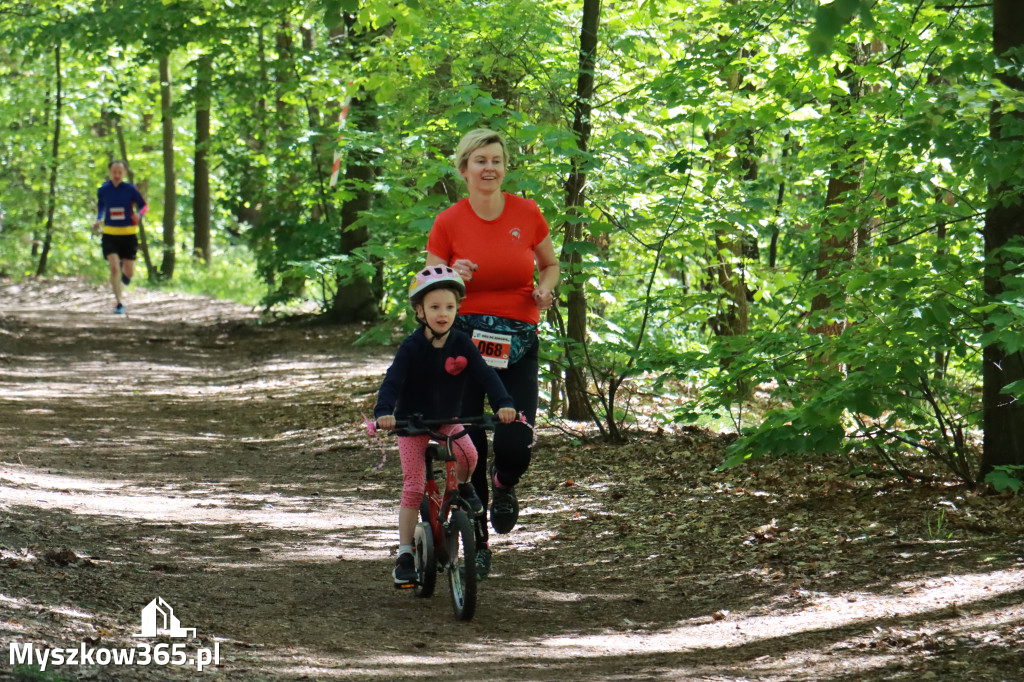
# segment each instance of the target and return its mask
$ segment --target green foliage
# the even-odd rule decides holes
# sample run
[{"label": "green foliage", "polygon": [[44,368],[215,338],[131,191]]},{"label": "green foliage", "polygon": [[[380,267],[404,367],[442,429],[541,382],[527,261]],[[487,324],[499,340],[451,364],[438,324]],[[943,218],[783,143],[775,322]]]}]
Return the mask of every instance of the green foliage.
[{"label": "green foliage", "polygon": [[954,534],[948,527],[946,523],[946,518],[945,509],[940,509],[937,515],[932,516],[930,515],[926,518],[927,532],[928,537],[933,540],[951,540]]},{"label": "green foliage", "polygon": [[1024,466],[997,466],[985,476],[985,482],[993,486],[996,491],[1003,492],[1007,490],[1011,490],[1015,493],[1020,493],[1024,485]]},{"label": "green foliage", "polygon": [[212,262],[209,266],[195,259],[190,258],[178,260],[173,281],[157,280],[144,285],[153,288],[166,289],[204,296],[235,301],[248,305],[255,306],[262,301],[262,288],[255,275],[254,258],[246,247],[240,245],[214,248]]},{"label": "green foliage", "polygon": [[[149,226],[158,226],[164,208],[155,58],[170,53],[175,93],[177,192],[191,197],[197,60],[213,58],[213,228],[219,252],[209,271],[189,264],[175,276],[193,290],[271,305],[303,298],[329,310],[339,292],[366,282],[386,318],[367,339],[385,341],[405,319],[404,289],[419,262],[435,215],[465,194],[451,160],[459,136],[474,126],[492,126],[508,135],[513,157],[504,188],[539,202],[557,247],[579,264],[560,294],[584,288],[587,304],[587,339],[571,347],[562,317],[542,328],[550,386],[569,365],[585,369],[595,422],[610,436],[635,423],[637,404],[655,394],[664,422],[727,423],[739,433],[726,465],[765,455],[856,449],[871,452],[900,475],[913,476],[922,457],[939,462],[967,481],[976,478],[981,347],[997,343],[1010,353],[1024,349],[1024,248],[1010,243],[999,258],[1008,292],[994,301],[983,290],[985,254],[980,238],[991,187],[1003,182],[1011,199],[1024,185],[1017,142],[991,143],[988,120],[994,104],[1013,112],[1020,97],[993,75],[991,8],[840,0],[834,2],[686,3],[672,1],[618,6],[601,17],[590,144],[582,151],[569,128],[576,89],[580,8],[563,0],[437,3],[330,0],[303,3],[197,0],[129,4],[43,3],[0,18],[0,127],[0,194],[8,214],[0,241],[0,264],[14,276],[33,272],[41,241],[53,130],[54,44],[66,45],[64,110],[51,273],[100,272],[95,243],[84,228],[108,159],[120,155],[116,123],[124,135],[137,182],[148,182]],[[586,204],[571,212],[565,208],[565,180],[574,168],[587,172]],[[328,181],[335,152],[340,152],[341,178],[333,188]],[[353,97],[343,133],[337,123],[348,95]],[[581,228],[583,236],[562,244],[567,225]],[[179,229],[187,235],[192,217],[179,207]]]},{"label": "green foliage", "polygon": [[29,665],[24,665],[18,664],[11,669],[15,680],[26,682],[64,682],[71,679],[65,675],[56,672],[40,670],[39,666],[35,664]]}]

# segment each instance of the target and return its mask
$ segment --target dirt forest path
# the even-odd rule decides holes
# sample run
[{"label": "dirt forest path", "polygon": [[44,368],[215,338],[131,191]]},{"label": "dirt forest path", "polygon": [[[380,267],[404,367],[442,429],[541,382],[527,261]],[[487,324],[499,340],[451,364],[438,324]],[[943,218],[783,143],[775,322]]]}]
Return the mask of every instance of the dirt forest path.
[{"label": "dirt forest path", "polygon": [[[537,463],[524,483],[522,524],[512,534],[495,538],[495,575],[481,586],[477,617],[467,625],[454,622],[444,584],[430,600],[396,592],[389,583],[401,478],[396,454],[379,473],[368,470],[382,457],[359,427],[390,358],[390,349],[352,347],[357,329],[258,323],[251,310],[224,302],[136,289],[129,294],[129,316],[111,315],[106,289],[71,279],[0,285],[0,680],[578,680],[591,679],[708,680],[1021,679],[1024,564],[1017,499],[964,503],[989,531],[937,549],[891,529],[907,511],[877,509],[860,542],[847,525],[846,490],[837,490],[838,508],[816,510],[842,539],[802,536],[797,519],[816,500],[771,490],[747,495],[737,482],[708,477],[720,453],[713,438],[681,432],[613,448],[572,441],[554,430],[541,431]],[[12,642],[43,649],[137,647],[143,607],[159,596],[200,639],[188,646],[217,647],[221,661],[198,674],[191,666],[39,665],[10,664]],[[910,491],[896,491],[895,504],[919,513],[923,502]],[[998,520],[1015,515],[1017,531],[1004,531]]]}]

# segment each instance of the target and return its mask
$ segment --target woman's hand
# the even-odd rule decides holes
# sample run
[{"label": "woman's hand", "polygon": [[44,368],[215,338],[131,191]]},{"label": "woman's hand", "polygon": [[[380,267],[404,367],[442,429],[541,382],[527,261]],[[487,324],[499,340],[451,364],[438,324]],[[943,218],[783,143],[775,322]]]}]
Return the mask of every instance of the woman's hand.
[{"label": "woman's hand", "polygon": [[388,415],[377,418],[376,422],[378,427],[385,430],[394,430],[396,423],[396,418],[392,415]]},{"label": "woman's hand", "polygon": [[551,290],[540,288],[539,287],[533,290],[533,300],[540,311],[546,311],[553,305],[553,294]]},{"label": "woman's hand", "polygon": [[451,266],[454,271],[461,276],[463,280],[467,282],[472,280],[473,274],[477,269],[478,265],[470,260],[463,258],[453,262]]},{"label": "woman's hand", "polygon": [[497,413],[497,416],[500,422],[504,424],[510,424],[515,420],[517,413],[515,409],[506,407],[507,408],[500,408]]}]

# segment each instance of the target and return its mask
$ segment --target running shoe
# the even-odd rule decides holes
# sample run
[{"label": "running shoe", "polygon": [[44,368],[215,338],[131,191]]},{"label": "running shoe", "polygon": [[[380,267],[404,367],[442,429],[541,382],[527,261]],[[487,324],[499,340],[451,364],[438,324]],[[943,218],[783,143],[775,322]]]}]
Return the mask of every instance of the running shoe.
[{"label": "running shoe", "polygon": [[[492,499],[490,509],[490,519],[492,527],[496,533],[509,533],[516,525],[519,513],[519,506],[514,487],[504,487],[494,484],[492,488]],[[491,472],[492,484],[495,478],[493,466]]]},{"label": "running shoe", "polygon": [[115,314],[125,314],[125,309],[123,305],[124,304],[118,303],[115,308],[114,311]]},{"label": "running shoe", "polygon": [[399,554],[393,573],[394,584],[397,589],[401,589],[411,587],[415,584],[417,575],[415,568],[415,563],[413,555],[408,553]]},{"label": "running shoe", "polygon": [[123,284],[127,286],[131,283],[131,278],[122,273],[121,276],[121,280]]}]

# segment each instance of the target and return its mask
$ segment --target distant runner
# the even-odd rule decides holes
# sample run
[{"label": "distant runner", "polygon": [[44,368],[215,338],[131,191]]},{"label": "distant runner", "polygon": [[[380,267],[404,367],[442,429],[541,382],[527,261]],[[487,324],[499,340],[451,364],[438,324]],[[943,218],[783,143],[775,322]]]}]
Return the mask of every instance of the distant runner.
[{"label": "distant runner", "polygon": [[148,204],[133,184],[123,181],[127,168],[126,161],[114,160],[107,166],[111,178],[98,189],[97,218],[93,226],[94,233],[102,231],[102,252],[110,267],[110,280],[116,301],[115,314],[123,314],[125,310],[122,300],[122,287],[129,284],[133,275],[138,246],[138,223],[148,210]]}]

